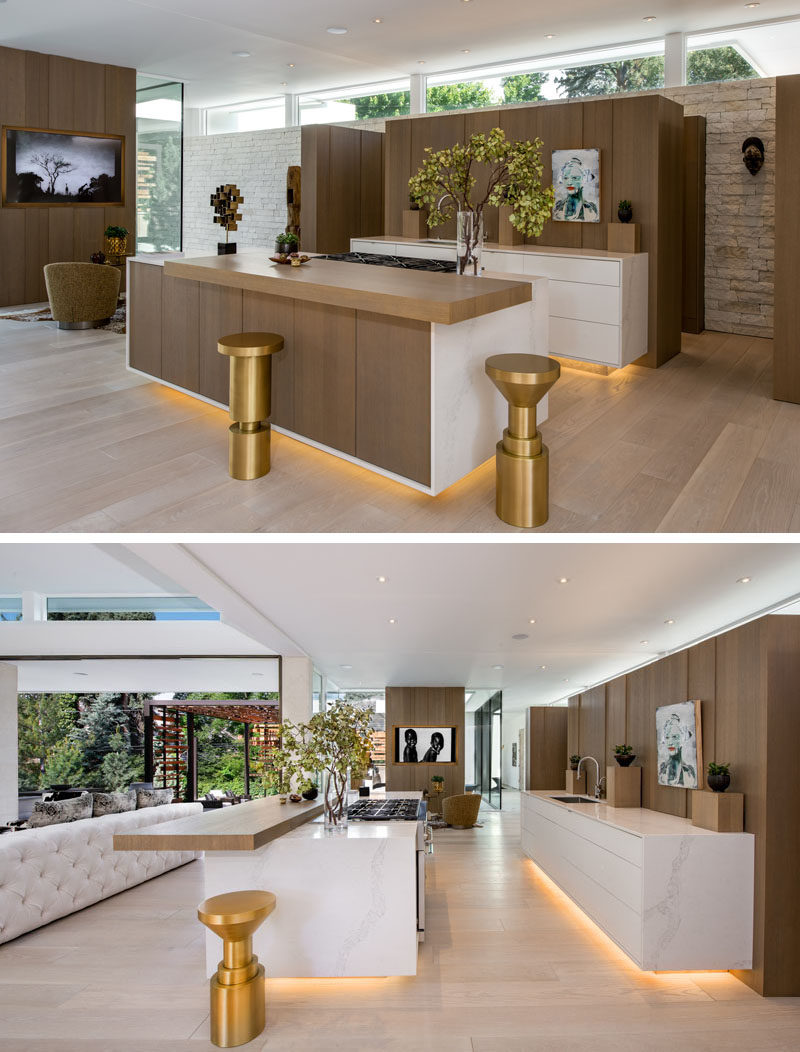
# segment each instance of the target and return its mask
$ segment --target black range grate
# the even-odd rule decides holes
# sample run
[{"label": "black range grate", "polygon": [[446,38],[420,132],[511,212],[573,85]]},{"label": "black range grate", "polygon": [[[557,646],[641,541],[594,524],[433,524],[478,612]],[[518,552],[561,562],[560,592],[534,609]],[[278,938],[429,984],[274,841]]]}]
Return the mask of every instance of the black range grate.
[{"label": "black range grate", "polygon": [[421,271],[449,273],[456,273],[456,261],[427,259],[357,252],[344,253],[323,255],[317,258],[329,260]]},{"label": "black range grate", "polygon": [[424,817],[425,807],[424,803],[418,799],[398,798],[400,799],[376,800],[363,799],[355,802],[348,807],[348,819],[355,821],[415,821]]}]

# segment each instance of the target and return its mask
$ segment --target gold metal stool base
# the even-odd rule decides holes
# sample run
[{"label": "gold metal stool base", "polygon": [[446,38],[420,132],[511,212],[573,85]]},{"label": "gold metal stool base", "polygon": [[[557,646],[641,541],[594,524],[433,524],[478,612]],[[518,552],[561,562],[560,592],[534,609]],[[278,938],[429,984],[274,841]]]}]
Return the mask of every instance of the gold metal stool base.
[{"label": "gold metal stool base", "polygon": [[252,951],[252,935],[276,906],[276,896],[266,891],[241,891],[215,896],[201,902],[197,908],[199,920],[223,939],[223,958],[210,982],[210,1040],[219,1047],[235,1047],[251,1041],[261,1033],[265,1025],[265,970]]},{"label": "gold metal stool base", "polygon": [[536,406],[560,376],[560,365],[553,358],[524,354],[502,354],[489,357],[484,370],[509,403],[509,424],[496,448],[496,513],[501,520],[519,528],[531,528],[543,525],[549,518],[549,454],[537,429]]},{"label": "gold metal stool base", "polygon": [[229,474],[236,480],[249,480],[265,476],[270,471],[270,430],[268,422],[271,411],[271,355],[284,349],[284,340],[279,334],[264,332],[247,332],[223,337],[218,342],[218,352],[230,358],[230,380],[229,415],[234,424],[229,430]]}]

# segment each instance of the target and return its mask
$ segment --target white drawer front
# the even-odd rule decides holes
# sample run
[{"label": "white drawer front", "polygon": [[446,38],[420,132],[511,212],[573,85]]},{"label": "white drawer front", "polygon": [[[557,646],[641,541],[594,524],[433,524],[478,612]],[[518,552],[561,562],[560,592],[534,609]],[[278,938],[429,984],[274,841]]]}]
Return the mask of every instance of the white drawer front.
[{"label": "white drawer front", "polygon": [[484,251],[482,255],[482,265],[485,270],[506,273],[525,274],[525,260],[524,255],[520,253],[489,251]]},{"label": "white drawer front", "polygon": [[584,284],[571,282],[551,281],[550,285],[551,295],[550,311],[552,316],[562,318],[613,325],[620,325],[620,288],[615,286]]},{"label": "white drawer front", "polygon": [[550,316],[550,354],[619,367],[621,364],[620,327],[557,317]]},{"label": "white drawer front", "polygon": [[447,260],[455,262],[456,254],[455,246],[417,245],[401,243],[395,246],[395,254],[411,258],[419,258],[441,260]]},{"label": "white drawer front", "polygon": [[392,255],[396,254],[397,245],[393,243],[381,242],[377,242],[361,239],[351,239],[351,251],[362,252],[377,254]]},{"label": "white drawer front", "polygon": [[526,797],[523,804],[522,814],[523,828],[528,820],[528,815],[537,813],[568,830],[629,862],[638,867],[643,865],[643,841],[641,837],[613,827],[565,807]]},{"label": "white drawer front", "polygon": [[526,274],[545,276],[554,280],[579,283],[619,286],[620,282],[620,264],[618,260],[587,259],[576,257],[541,255],[537,253],[527,253],[523,255]]}]

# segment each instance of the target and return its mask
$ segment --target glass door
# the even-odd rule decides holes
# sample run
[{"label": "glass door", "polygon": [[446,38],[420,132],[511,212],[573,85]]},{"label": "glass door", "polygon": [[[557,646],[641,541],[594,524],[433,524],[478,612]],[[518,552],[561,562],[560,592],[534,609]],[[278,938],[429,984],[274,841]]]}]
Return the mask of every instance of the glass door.
[{"label": "glass door", "polygon": [[502,733],[502,691],[493,693],[487,700],[472,712],[467,713],[468,720],[472,717],[471,735],[473,739],[472,757],[473,755],[472,778],[466,778],[468,784],[472,782],[475,786],[476,791],[480,792],[484,802],[493,808],[500,809],[502,805],[502,765],[501,761]]}]

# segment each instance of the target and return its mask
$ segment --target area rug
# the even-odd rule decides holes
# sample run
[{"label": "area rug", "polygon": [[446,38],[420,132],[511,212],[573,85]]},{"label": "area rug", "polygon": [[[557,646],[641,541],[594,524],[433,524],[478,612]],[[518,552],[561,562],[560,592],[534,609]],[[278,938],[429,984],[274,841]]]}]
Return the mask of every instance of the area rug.
[{"label": "area rug", "polygon": [[[0,320],[10,320],[20,322],[39,322],[54,321],[49,307],[4,314],[0,314]],[[124,298],[121,298],[115,313],[107,324],[95,327],[100,331],[107,331],[125,335],[126,329],[126,306]]]}]

